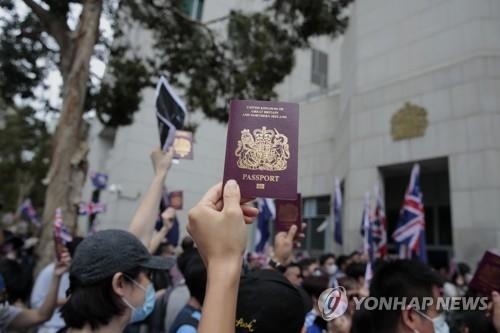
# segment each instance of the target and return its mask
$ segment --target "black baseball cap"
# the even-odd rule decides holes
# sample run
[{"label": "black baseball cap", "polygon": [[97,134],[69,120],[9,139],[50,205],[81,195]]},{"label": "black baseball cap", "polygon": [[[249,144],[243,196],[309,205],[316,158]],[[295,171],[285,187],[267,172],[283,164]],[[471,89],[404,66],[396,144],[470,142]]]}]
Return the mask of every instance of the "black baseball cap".
[{"label": "black baseball cap", "polygon": [[76,279],[80,285],[91,285],[111,276],[118,272],[125,272],[140,267],[152,270],[166,270],[171,268],[172,262],[158,256],[152,256],[147,249],[137,237],[127,231],[110,229],[97,232],[95,234],[84,239],[78,246],[73,257],[70,272],[71,277]]},{"label": "black baseball cap", "polygon": [[303,297],[297,288],[286,279],[281,272],[264,269],[251,272],[241,278],[238,294],[236,316],[236,333],[296,333],[300,332],[303,326],[306,314],[308,310]]}]

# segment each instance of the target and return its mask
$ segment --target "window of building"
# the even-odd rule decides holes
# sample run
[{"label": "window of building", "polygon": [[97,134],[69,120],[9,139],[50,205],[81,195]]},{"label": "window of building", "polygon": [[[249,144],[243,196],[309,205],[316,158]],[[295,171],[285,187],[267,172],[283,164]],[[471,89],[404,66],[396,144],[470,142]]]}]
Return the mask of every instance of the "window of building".
[{"label": "window of building", "polygon": [[183,0],[180,6],[181,11],[192,18],[197,20],[201,20],[202,17],[204,0]]},{"label": "window of building", "polygon": [[317,232],[316,230],[325,220],[329,216],[330,212],[331,201],[330,196],[319,196],[321,197],[305,198],[303,201],[303,222],[307,224],[305,232],[306,237],[302,242],[302,249],[308,251],[312,256],[323,252],[325,245],[325,232]]},{"label": "window of building", "polygon": [[312,49],[312,63],[311,78],[311,82],[320,86],[321,87],[326,88],[328,85],[328,54],[316,49]]}]

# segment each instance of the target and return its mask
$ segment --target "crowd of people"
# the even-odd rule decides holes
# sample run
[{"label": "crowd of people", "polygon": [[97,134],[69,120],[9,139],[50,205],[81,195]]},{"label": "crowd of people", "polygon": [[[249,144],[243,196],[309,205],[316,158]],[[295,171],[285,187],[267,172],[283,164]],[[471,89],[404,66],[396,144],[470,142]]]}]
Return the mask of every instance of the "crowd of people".
[{"label": "crowd of people", "polygon": [[[154,171],[154,177],[127,230],[103,230],[84,238],[75,237],[68,243],[62,255],[35,275],[35,257],[33,243],[7,231],[3,232],[0,272],[0,332],[91,332],[226,333],[230,332],[259,333],[336,333],[361,332],[388,333],[419,332],[500,333],[500,295],[494,291],[489,297],[488,310],[442,312],[433,301],[426,307],[407,307],[391,310],[378,309],[372,310],[359,305],[359,300],[368,297],[428,298],[474,296],[467,286],[473,272],[466,264],[458,264],[449,279],[418,260],[378,260],[371,281],[365,281],[367,258],[362,253],[354,252],[348,255],[324,254],[317,258],[299,257],[294,249],[303,237],[293,225],[288,232],[280,232],[275,235],[269,257],[254,253],[244,254],[247,247],[247,224],[251,224],[259,212],[255,207],[242,201],[238,184],[233,180],[213,186],[189,213],[188,236],[183,239],[179,248],[165,242],[165,237],[173,223],[176,209],[166,208],[161,214],[163,225],[158,232],[153,231],[163,188],[172,159],[172,152],[164,153],[156,149],[151,155]],[[329,288],[342,288],[348,301],[346,311],[330,320],[325,319],[322,294]]]}]

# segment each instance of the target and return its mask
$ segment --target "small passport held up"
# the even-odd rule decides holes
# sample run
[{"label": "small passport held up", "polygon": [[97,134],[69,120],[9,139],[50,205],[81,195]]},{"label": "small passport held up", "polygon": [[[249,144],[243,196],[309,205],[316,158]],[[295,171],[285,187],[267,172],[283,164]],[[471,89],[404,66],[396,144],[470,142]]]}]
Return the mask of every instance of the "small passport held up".
[{"label": "small passport held up", "polygon": [[251,198],[262,197],[289,200],[295,200],[297,195],[298,147],[299,106],[297,103],[274,102],[246,100],[232,100],[230,106],[229,119],[227,137],[224,176],[224,183],[230,179],[234,179],[239,183],[242,198]]},{"label": "small passport held up", "polygon": [[490,296],[492,291],[500,291],[500,253],[496,250],[490,250],[486,251],[469,285],[470,288],[481,293],[486,296]]},{"label": "small passport held up", "polygon": [[276,232],[282,232],[280,231],[288,232],[292,225],[296,224],[297,228],[296,239],[302,230],[302,202],[300,193],[296,195],[296,200],[275,200],[276,211],[275,228]]}]

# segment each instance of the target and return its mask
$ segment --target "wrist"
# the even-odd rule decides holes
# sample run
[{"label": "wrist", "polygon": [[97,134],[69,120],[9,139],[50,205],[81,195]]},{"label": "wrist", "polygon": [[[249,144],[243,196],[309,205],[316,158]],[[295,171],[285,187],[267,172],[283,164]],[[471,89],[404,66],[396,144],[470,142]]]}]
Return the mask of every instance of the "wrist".
[{"label": "wrist", "polygon": [[167,173],[167,171],[166,170],[162,170],[160,171],[156,171],[155,174],[155,180],[162,181],[164,181],[166,177]]},{"label": "wrist", "polygon": [[207,262],[207,276],[209,280],[212,279],[228,281],[233,280],[239,281],[240,276],[243,262],[242,257],[234,258],[216,260],[212,260]]},{"label": "wrist", "polygon": [[270,267],[282,273],[284,273],[286,269],[286,265],[281,262],[274,257],[270,258],[268,263]]}]

